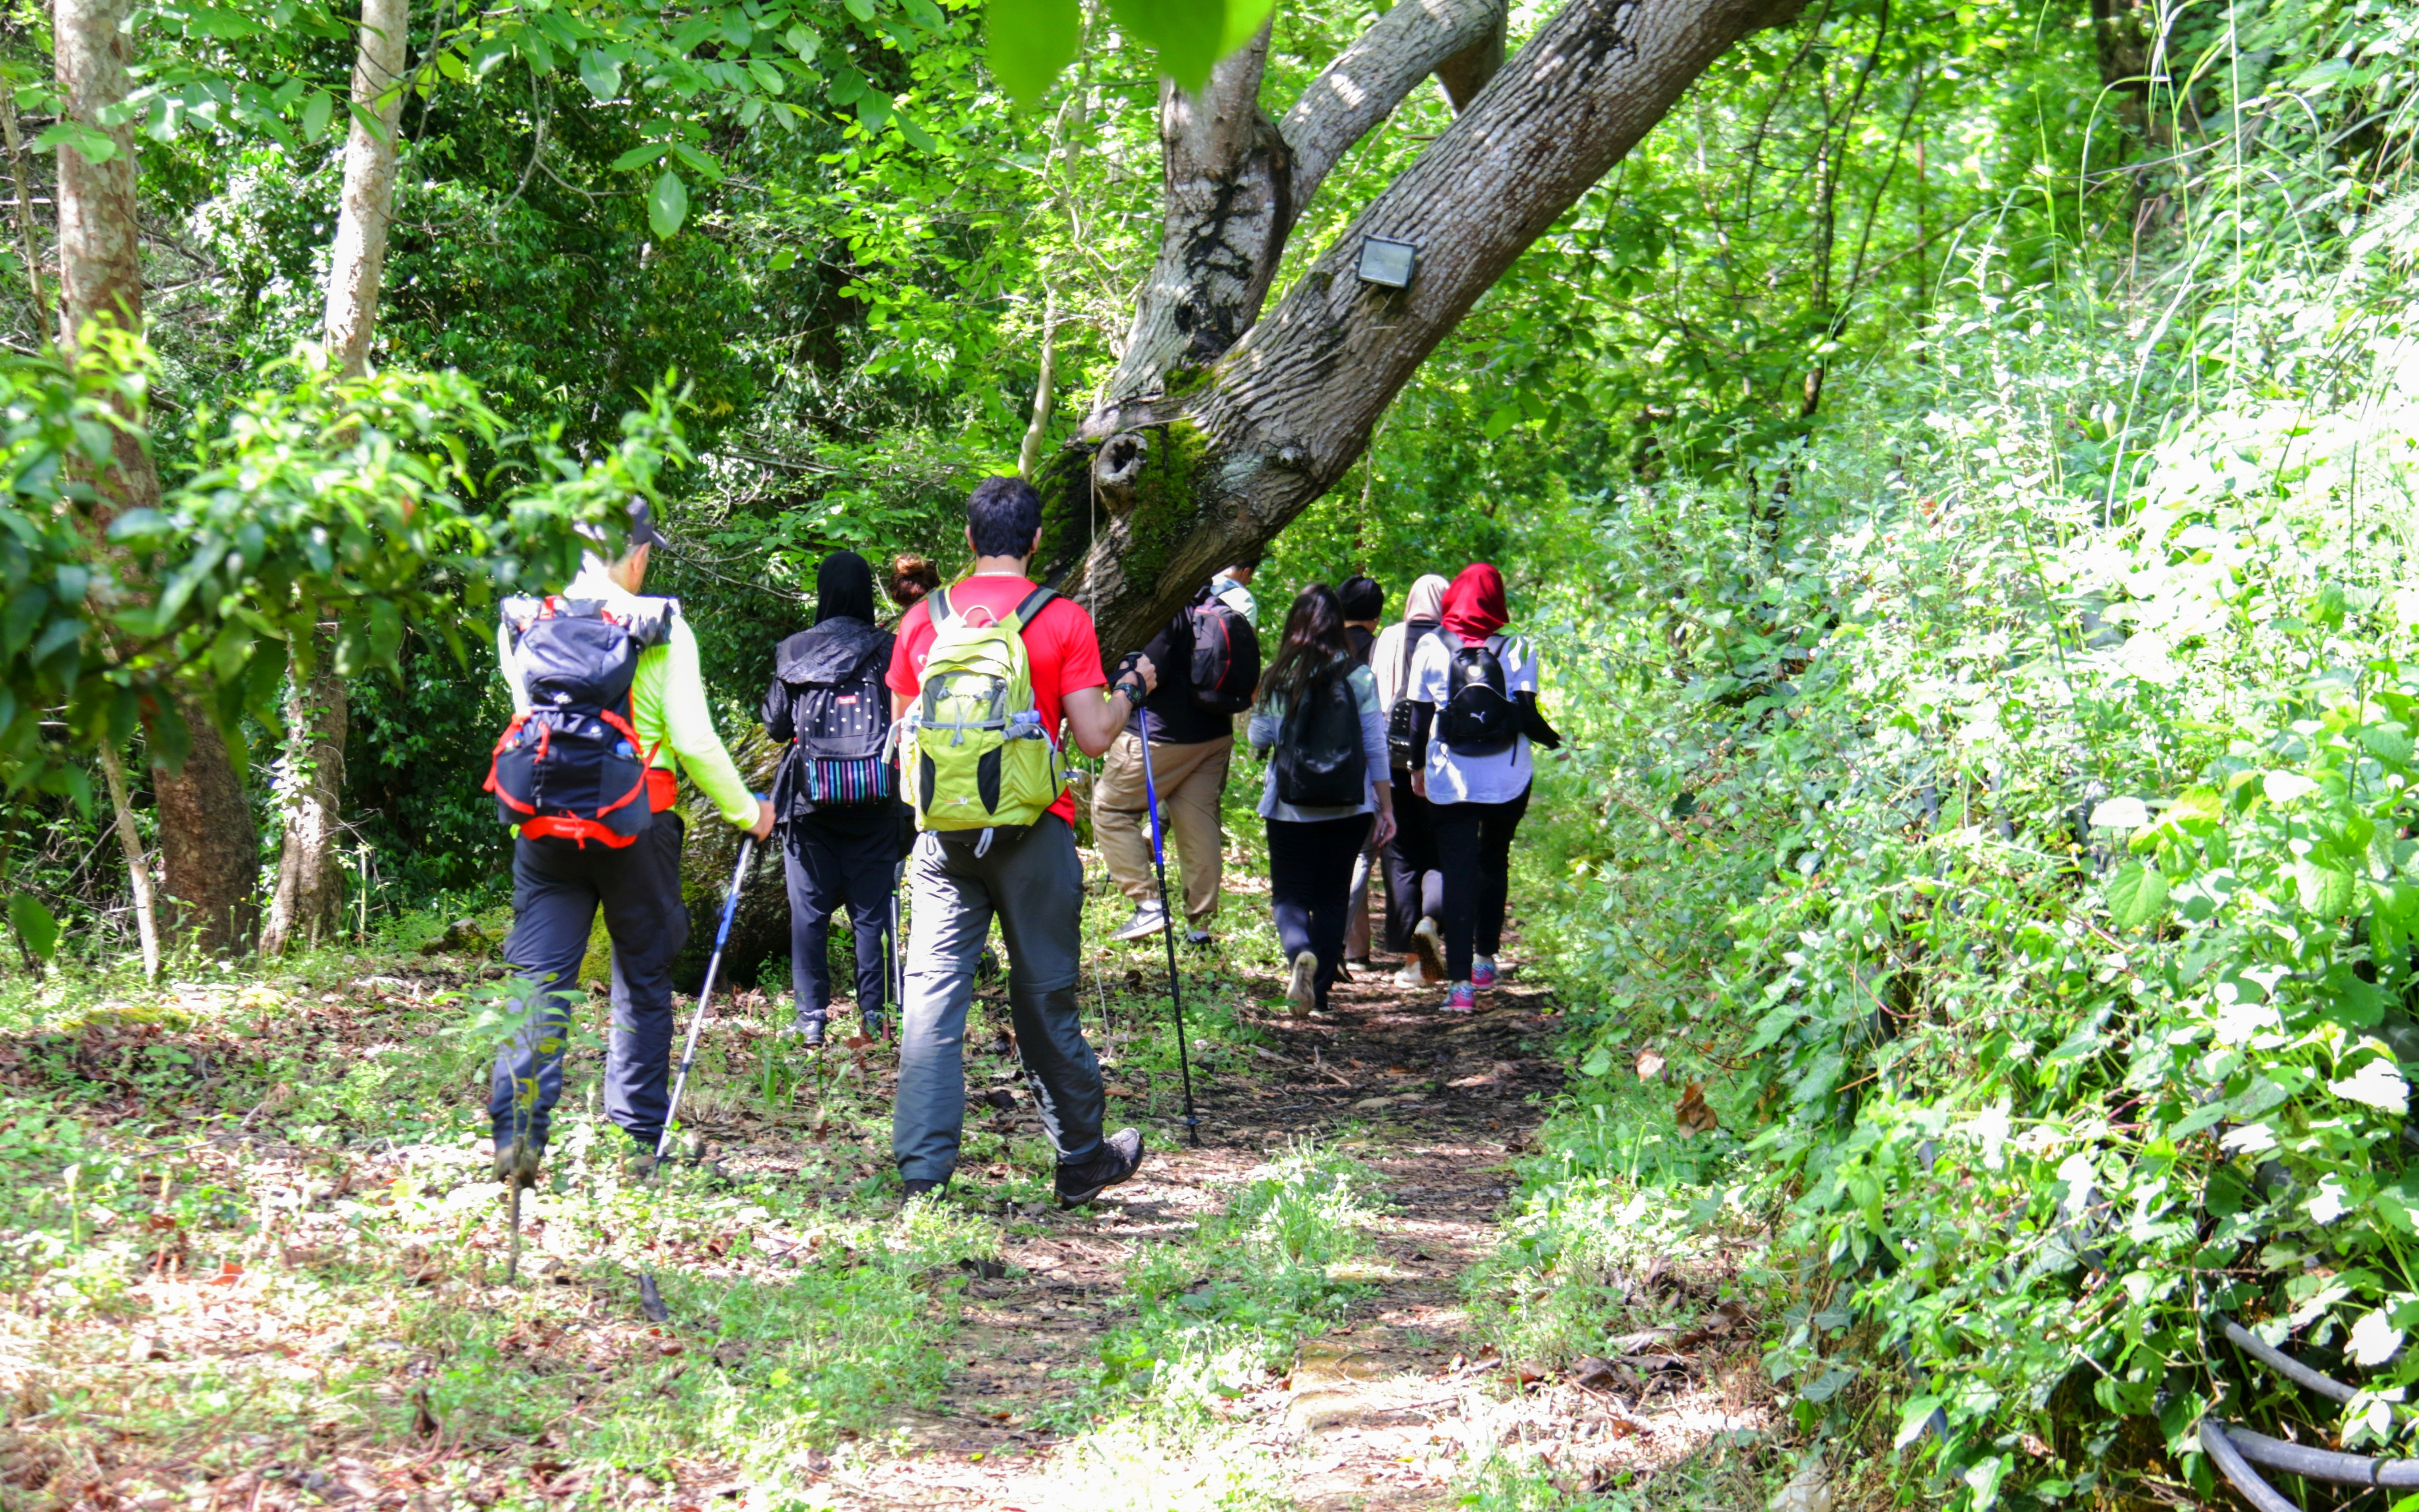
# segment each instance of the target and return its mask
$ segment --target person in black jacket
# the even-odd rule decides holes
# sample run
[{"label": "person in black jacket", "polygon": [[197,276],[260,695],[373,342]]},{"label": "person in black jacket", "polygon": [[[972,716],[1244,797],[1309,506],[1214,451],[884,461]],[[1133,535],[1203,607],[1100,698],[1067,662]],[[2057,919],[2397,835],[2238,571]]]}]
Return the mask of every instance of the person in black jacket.
[{"label": "person in black jacket", "polygon": [[[1348,578],[1335,591],[1355,661],[1369,667],[1385,599],[1384,586],[1364,574]],[[1370,909],[1370,881],[1380,851],[1373,837],[1353,868],[1344,951],[1346,965],[1356,970],[1369,966],[1372,943]]]},{"label": "person in black jacket", "polygon": [[1142,744],[1142,715],[1149,716],[1149,758],[1165,831],[1178,856],[1188,943],[1205,946],[1222,895],[1224,834],[1219,810],[1234,751],[1234,716],[1206,710],[1194,696],[1195,608],[1225,605],[1225,612],[1247,618],[1254,607],[1239,585],[1249,581],[1251,567],[1238,564],[1225,570],[1147,644],[1142,653],[1159,671],[1157,684],[1105,757],[1091,800],[1095,839],[1115,885],[1134,904],[1132,916],[1116,933],[1128,942],[1154,937],[1165,924],[1152,868]]},{"label": "person in black jacket", "polygon": [[795,1020],[790,1031],[810,1046],[824,1043],[831,990],[827,950],[831,915],[845,902],[855,938],[856,1003],[862,1032],[879,1037],[886,1005],[885,930],[909,814],[898,795],[895,768],[883,758],[891,717],[882,681],[893,654],[893,636],[874,624],[873,578],[868,563],[852,551],[827,557],[817,570],[818,605],[814,625],[781,641],[761,715],[768,735],[786,745],[771,799],[779,824],[791,911]]}]

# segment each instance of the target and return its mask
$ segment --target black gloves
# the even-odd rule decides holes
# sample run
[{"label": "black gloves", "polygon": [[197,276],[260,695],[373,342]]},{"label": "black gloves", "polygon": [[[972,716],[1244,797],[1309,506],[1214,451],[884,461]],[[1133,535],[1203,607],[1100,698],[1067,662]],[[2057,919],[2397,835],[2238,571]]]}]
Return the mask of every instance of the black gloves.
[{"label": "black gloves", "polygon": [[1534,744],[1549,750],[1560,749],[1562,738],[1546,720],[1538,707],[1536,692],[1524,690],[1516,695],[1522,733]]}]

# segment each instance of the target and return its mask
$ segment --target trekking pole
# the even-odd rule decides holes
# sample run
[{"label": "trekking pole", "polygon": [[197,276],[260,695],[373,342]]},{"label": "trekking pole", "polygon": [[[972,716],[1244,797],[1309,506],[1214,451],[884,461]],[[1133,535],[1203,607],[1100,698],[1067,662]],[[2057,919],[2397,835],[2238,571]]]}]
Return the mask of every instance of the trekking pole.
[{"label": "trekking pole", "polygon": [[[647,1180],[659,1185],[660,1173],[673,1136],[674,1121],[702,1027],[708,1016],[708,1008],[745,878],[753,860],[755,837],[744,835],[692,1022],[670,1093],[666,1116]],[[666,1321],[669,1316],[653,1273],[642,1272],[639,1284],[641,1311],[654,1322]]]},{"label": "trekking pole", "polygon": [[903,1025],[904,1001],[906,995],[906,964],[901,930],[901,890],[903,887],[906,864],[902,858],[894,869],[894,885],[889,903],[889,933],[888,943],[891,971],[889,1013],[885,1018],[885,1038],[895,1039],[895,1026]]},{"label": "trekking pole", "polygon": [[1151,822],[1153,860],[1163,915],[1163,925],[1184,1097],[1185,1119],[1190,1144],[1198,1149],[1198,1124],[1190,1072],[1173,927],[1173,915],[1165,881],[1163,833],[1149,753],[1149,717],[1147,711],[1138,711],[1140,741],[1146,781],[1146,795]]}]

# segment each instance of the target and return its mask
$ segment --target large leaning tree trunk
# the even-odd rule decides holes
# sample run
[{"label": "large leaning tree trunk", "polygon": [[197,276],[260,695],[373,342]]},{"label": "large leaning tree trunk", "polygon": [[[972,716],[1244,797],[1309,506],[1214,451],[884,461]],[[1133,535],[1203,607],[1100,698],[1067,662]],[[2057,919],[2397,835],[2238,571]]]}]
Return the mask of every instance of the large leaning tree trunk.
[{"label": "large leaning tree trunk", "polygon": [[[1440,341],[1523,252],[1648,132],[1707,66],[1746,34],[1793,19],[1803,0],[1570,0],[1508,64],[1502,0],[1402,0],[1325,69],[1277,123],[1259,102],[1266,37],[1221,63],[1197,96],[1164,85],[1160,116],[1164,168],[1163,244],[1124,351],[1101,403],[1038,479],[1047,510],[1039,571],[1095,610],[1104,653],[1137,647],[1218,567],[1264,545],[1357,461],[1388,404]],[[1455,123],[1361,215],[1264,318],[1261,310],[1292,227],[1339,158],[1433,74],[1458,112]],[[1354,270],[1371,237],[1414,243],[1418,270],[1403,291],[1361,283]]]},{"label": "large leaning tree trunk", "polygon": [[[366,372],[389,232],[397,164],[396,142],[404,96],[408,0],[363,0],[350,93],[356,111],[347,142],[340,217],[327,288],[324,327],[329,354],[347,378]],[[283,835],[277,877],[261,945],[270,954],[332,935],[341,917],[343,897],[337,852],[348,712],[331,632],[323,628],[307,647],[297,646],[286,708],[285,764],[279,795]]]},{"label": "large leaning tree trunk", "polygon": [[[108,140],[112,150],[100,162],[64,144],[58,153],[57,219],[61,284],[61,349],[71,358],[113,331],[138,335],[144,323],[132,131],[117,115],[129,90],[129,0],[56,0],[54,10],[54,67],[64,117]],[[175,771],[154,765],[166,891],[178,909],[171,924],[193,933],[203,949],[239,950],[250,937],[257,848],[255,831],[239,774],[213,720],[206,689],[190,686],[177,696],[193,741],[187,760]],[[118,432],[113,463],[95,479],[103,525],[119,511],[159,504],[161,483],[139,433],[140,416],[129,413]]]}]

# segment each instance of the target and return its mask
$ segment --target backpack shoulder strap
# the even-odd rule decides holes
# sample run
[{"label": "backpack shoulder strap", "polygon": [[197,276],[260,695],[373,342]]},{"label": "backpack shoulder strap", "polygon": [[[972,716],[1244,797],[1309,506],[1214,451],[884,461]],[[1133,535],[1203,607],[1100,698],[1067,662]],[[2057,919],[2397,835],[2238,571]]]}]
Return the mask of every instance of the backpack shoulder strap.
[{"label": "backpack shoulder strap", "polygon": [[947,587],[935,587],[928,596],[927,607],[929,620],[936,632],[948,621],[955,617],[955,611],[950,602]]},{"label": "backpack shoulder strap", "polygon": [[1058,594],[1049,587],[1037,587],[1012,612],[1005,623],[1012,624],[1020,636]]}]

